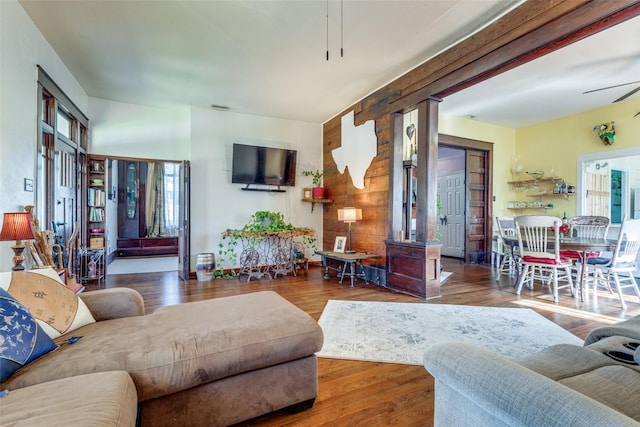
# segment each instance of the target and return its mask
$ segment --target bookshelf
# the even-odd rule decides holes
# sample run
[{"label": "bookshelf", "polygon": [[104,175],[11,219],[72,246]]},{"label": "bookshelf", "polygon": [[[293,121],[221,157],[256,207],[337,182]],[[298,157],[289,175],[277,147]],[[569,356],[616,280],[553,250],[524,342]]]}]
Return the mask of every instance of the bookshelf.
[{"label": "bookshelf", "polygon": [[[81,257],[82,277],[85,281],[104,277],[106,266],[105,259],[106,237],[107,215],[106,211],[107,195],[107,174],[106,159],[89,155],[88,159],[86,207],[87,211],[87,225],[85,246],[81,252]],[[99,274],[89,274],[87,265],[92,262],[97,262]]]}]

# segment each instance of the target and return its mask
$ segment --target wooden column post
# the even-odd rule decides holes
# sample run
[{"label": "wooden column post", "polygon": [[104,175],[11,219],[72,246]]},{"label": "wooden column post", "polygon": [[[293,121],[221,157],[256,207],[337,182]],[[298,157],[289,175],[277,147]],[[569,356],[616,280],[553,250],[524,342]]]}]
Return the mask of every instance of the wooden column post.
[{"label": "wooden column post", "polygon": [[[418,114],[417,160],[416,174],[417,182],[416,207],[416,241],[406,239],[407,234],[405,229],[404,240],[396,240],[392,237],[385,241],[386,249],[387,287],[426,299],[440,297],[440,243],[436,241],[437,213],[438,127],[438,104],[440,100],[436,98],[430,98],[417,104]],[[401,145],[402,137],[395,141],[394,160],[390,174],[399,175],[402,169],[397,161],[402,155]],[[392,201],[396,200],[397,194],[402,194],[401,177],[397,177],[392,183]],[[402,136],[402,127],[398,125],[398,118],[394,127],[394,137]],[[401,217],[400,210],[394,217]],[[410,195],[406,200],[411,201]],[[397,200],[393,206],[398,205]]]},{"label": "wooden column post", "polygon": [[441,100],[432,97],[418,104],[418,113],[417,160],[417,173],[418,189],[416,202],[417,208],[416,241],[421,242],[432,242],[436,241],[437,211],[437,182],[438,160],[438,105]]}]

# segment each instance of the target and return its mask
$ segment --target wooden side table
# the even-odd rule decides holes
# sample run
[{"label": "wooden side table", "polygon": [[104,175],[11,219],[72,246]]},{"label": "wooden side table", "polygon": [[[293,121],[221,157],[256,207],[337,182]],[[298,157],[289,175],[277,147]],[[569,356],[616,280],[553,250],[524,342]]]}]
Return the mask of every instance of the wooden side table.
[{"label": "wooden side table", "polygon": [[[359,278],[365,280],[365,284],[368,284],[364,271],[364,267],[362,261],[365,259],[378,259],[383,258],[379,255],[363,253],[358,252],[349,254],[329,251],[316,251],[316,254],[322,256],[322,263],[325,268],[325,278],[329,278],[328,272],[331,267],[326,262],[327,259],[332,259],[343,263],[342,269],[338,269],[338,274],[340,278],[339,282],[341,285],[346,274],[350,279],[351,287],[353,287],[356,279]],[[358,273],[357,270],[358,264],[362,269],[362,273]]]}]

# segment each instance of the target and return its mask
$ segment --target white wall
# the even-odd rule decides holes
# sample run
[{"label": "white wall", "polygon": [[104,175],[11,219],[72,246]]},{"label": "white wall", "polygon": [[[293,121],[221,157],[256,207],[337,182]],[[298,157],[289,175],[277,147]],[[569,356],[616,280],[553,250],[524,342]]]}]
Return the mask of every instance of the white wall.
[{"label": "white wall", "polygon": [[[24,178],[35,179],[37,135],[37,64],[42,67],[85,115],[87,111],[88,97],[38,30],[20,5],[14,0],[0,0],[0,214],[12,211],[22,211],[25,205],[35,204],[35,192],[24,192]],[[0,242],[0,272],[12,268],[10,242]]]},{"label": "white wall", "polygon": [[[282,212],[286,221],[296,226],[314,228],[317,232],[318,241],[322,243],[322,209],[315,209],[312,214],[310,204],[301,202],[303,187],[309,187],[309,179],[301,174],[306,165],[315,165],[316,169],[322,167],[322,128],[320,124],[272,118],[197,108],[191,109],[191,236],[192,268],[197,252],[217,252],[222,232],[228,228],[240,228],[250,220],[250,216],[257,211],[266,210]],[[274,193],[242,191],[242,185],[231,183],[232,146],[233,142],[298,150],[296,187],[287,187],[286,193]]]},{"label": "white wall", "polygon": [[[191,267],[194,271],[197,254],[203,252],[218,253],[222,232],[229,228],[240,228],[249,221],[252,214],[260,209],[282,212],[286,221],[298,226],[311,227],[317,230],[318,241],[322,242],[322,209],[316,209],[311,213],[309,203],[302,203],[302,188],[309,185],[309,179],[301,175],[304,165],[322,166],[322,141],[320,124],[279,119],[198,108],[155,108],[100,99],[90,98],[89,105],[91,153],[118,156],[191,161]],[[274,193],[241,191],[242,185],[231,184],[231,150],[234,142],[298,150],[296,187],[287,187],[286,193]],[[110,240],[115,241],[116,235],[111,233]]]},{"label": "white wall", "polygon": [[190,107],[160,108],[137,105],[90,97],[89,102],[90,134],[90,150],[91,154],[170,160],[185,160],[190,158]]}]

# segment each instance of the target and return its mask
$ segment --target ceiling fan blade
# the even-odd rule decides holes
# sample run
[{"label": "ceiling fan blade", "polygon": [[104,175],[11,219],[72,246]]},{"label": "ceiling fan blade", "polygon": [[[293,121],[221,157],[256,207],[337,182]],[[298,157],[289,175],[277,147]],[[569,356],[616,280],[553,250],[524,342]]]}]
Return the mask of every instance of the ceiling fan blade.
[{"label": "ceiling fan blade", "polygon": [[638,86],[638,87],[634,89],[626,94],[619,98],[612,102],[615,103],[621,101],[629,97],[640,90],[640,86]]},{"label": "ceiling fan blade", "polygon": [[582,93],[585,94],[586,94],[595,92],[609,89],[619,87],[628,85],[633,84],[640,83],[640,81],[633,81],[635,82],[630,82],[622,84],[615,85],[587,91],[585,92]]},{"label": "ceiling fan blade", "polygon": [[640,115],[640,112],[637,113],[633,116],[634,118]]}]

